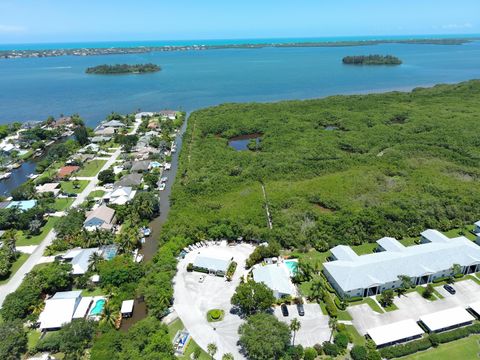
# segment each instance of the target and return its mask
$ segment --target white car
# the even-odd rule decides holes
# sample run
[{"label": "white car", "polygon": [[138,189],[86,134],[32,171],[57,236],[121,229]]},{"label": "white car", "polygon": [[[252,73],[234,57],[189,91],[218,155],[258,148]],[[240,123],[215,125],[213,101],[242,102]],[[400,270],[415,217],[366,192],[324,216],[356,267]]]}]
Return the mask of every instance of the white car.
[{"label": "white car", "polygon": [[165,163],[164,167],[166,171],[167,170],[170,170],[171,168],[171,163]]},{"label": "white car", "polygon": [[164,176],[166,177],[162,177],[160,181],[162,182],[160,183],[164,183],[167,182],[168,178],[169,177]]},{"label": "white car", "polygon": [[163,183],[159,186],[159,190],[161,191],[165,190],[166,185],[167,184]]}]

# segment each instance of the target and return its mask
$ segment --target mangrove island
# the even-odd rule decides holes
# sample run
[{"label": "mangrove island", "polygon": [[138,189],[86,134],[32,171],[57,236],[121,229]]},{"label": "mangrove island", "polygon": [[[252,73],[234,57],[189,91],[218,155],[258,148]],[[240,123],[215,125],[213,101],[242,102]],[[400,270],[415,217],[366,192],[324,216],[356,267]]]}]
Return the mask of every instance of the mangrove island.
[{"label": "mangrove island", "polygon": [[137,74],[157,72],[161,70],[161,69],[158,65],[150,63],[145,64],[136,64],[132,65],[128,64],[123,64],[109,65],[105,64],[87,68],[86,71],[87,74],[99,74],[103,75],[118,74]]},{"label": "mangrove island", "polygon": [[343,64],[354,65],[399,65],[403,62],[398,58],[394,56],[390,55],[369,55],[367,56],[347,56],[342,59]]}]

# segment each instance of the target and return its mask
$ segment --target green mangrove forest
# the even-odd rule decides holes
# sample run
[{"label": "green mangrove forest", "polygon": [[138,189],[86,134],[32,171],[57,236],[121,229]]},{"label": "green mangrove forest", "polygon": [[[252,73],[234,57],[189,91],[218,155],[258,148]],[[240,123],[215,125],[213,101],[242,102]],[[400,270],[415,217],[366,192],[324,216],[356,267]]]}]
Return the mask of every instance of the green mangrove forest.
[{"label": "green mangrove forest", "polygon": [[366,56],[347,56],[342,59],[343,64],[352,65],[401,65],[402,61],[397,57],[390,55],[368,55]]},{"label": "green mangrove forest", "polygon": [[128,64],[119,64],[111,65],[105,64],[87,68],[86,71],[87,74],[98,74],[102,75],[115,74],[137,74],[157,72],[161,70],[160,66],[150,63],[145,64],[136,64],[132,65]]}]

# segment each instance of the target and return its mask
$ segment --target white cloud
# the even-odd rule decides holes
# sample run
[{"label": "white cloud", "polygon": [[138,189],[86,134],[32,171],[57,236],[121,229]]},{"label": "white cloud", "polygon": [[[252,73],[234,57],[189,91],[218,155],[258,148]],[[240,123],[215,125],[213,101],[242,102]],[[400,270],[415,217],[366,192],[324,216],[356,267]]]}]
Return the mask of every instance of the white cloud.
[{"label": "white cloud", "polygon": [[0,34],[9,34],[22,33],[26,32],[27,29],[24,27],[20,26],[8,25],[4,24],[0,24]]},{"label": "white cloud", "polygon": [[455,29],[469,29],[473,27],[474,26],[470,23],[464,23],[462,24],[450,24],[444,25],[443,24],[442,29],[448,30]]}]

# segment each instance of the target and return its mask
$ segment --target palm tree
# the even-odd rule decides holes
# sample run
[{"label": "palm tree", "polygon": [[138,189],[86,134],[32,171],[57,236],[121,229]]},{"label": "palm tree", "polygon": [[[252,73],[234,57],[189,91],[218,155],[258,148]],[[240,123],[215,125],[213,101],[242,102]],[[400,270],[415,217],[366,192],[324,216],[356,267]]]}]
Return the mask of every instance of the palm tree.
[{"label": "palm tree", "polygon": [[330,338],[329,340],[330,342],[333,336],[333,333],[337,330],[338,322],[337,318],[335,317],[331,317],[329,318],[329,322],[328,324],[331,330]]},{"label": "palm tree", "polygon": [[211,343],[210,342],[207,346],[207,351],[209,355],[210,355],[212,360],[214,359],[214,355],[215,355],[218,349],[216,345],[217,344]]},{"label": "palm tree", "polygon": [[234,358],[232,354],[231,353],[227,353],[222,356],[222,360],[234,360]]},{"label": "palm tree", "polygon": [[118,312],[114,311],[113,307],[110,302],[108,302],[104,304],[104,305],[101,322],[105,324],[109,324],[110,326],[115,327],[118,319]]},{"label": "palm tree", "polygon": [[292,345],[293,347],[295,340],[296,332],[300,330],[301,326],[301,324],[299,320],[295,318],[291,321],[291,322],[289,326],[290,330],[293,332]]},{"label": "palm tree", "polygon": [[314,282],[311,287],[311,291],[312,295],[311,295],[314,300],[319,301],[322,299],[324,290],[324,284],[322,280],[318,280]]},{"label": "palm tree", "polygon": [[89,263],[88,268],[89,270],[94,272],[98,271],[98,264],[104,260],[102,256],[97,252],[93,252],[95,253],[92,253],[89,259]]}]

